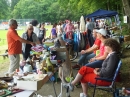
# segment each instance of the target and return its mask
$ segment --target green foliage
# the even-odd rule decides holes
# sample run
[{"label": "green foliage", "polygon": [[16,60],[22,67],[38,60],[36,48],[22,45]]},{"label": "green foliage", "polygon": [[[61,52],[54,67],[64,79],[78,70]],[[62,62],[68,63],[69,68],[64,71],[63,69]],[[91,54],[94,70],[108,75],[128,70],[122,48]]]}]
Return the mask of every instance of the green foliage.
[{"label": "green foliage", "polygon": [[28,18],[32,19],[36,19],[41,22],[53,22],[51,23],[57,22],[61,20],[69,19],[74,20],[79,20],[80,16],[83,15],[87,15],[97,10],[97,9],[101,9],[112,10],[118,11],[119,15],[122,16],[124,12],[123,13],[122,7],[123,9],[122,0],[10,0],[13,1],[9,4],[8,0],[0,0],[0,4],[2,9],[0,12],[0,18],[13,18],[28,19]]},{"label": "green foliage", "polygon": [[9,8],[8,10],[9,6],[9,2],[5,0],[0,0],[0,10],[1,8],[0,13],[0,19],[5,19],[6,17],[7,15],[8,17]]}]

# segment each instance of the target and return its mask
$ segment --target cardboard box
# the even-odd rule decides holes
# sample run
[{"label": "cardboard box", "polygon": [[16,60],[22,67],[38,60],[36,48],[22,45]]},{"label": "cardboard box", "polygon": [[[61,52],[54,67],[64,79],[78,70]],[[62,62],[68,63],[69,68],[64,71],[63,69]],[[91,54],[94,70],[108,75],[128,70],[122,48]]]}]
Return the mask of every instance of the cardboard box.
[{"label": "cardboard box", "polygon": [[[43,74],[43,77],[39,79],[38,78],[38,74],[33,74],[35,75],[32,74],[30,75],[29,75],[25,77],[22,77],[27,80],[17,80],[17,87],[20,89],[29,90],[33,90],[37,91],[37,90],[41,89],[41,88],[49,79],[48,75],[47,74]],[[37,79],[35,80],[30,80],[32,81],[26,79]]]}]

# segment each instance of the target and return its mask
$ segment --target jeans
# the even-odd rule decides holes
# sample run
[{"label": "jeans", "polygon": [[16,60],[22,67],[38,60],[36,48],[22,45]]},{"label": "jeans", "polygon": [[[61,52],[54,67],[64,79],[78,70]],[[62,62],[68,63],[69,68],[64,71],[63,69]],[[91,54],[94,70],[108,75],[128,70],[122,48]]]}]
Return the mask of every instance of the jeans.
[{"label": "jeans", "polygon": [[102,66],[102,64],[104,60],[96,60],[96,61],[86,64],[85,66],[93,68],[101,68]]},{"label": "jeans", "polygon": [[78,63],[79,65],[83,65],[87,64],[90,59],[96,56],[95,55],[94,53],[84,53],[86,54],[82,54],[79,59]]}]

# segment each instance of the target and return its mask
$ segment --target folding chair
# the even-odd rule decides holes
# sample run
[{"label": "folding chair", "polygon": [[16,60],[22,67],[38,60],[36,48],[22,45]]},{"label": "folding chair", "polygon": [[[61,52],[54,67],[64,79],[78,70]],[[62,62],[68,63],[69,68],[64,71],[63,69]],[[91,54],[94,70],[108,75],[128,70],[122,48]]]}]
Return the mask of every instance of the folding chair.
[{"label": "folding chair", "polygon": [[[120,68],[122,64],[122,63],[121,59],[119,62],[116,70],[113,78],[111,79],[104,78],[98,77],[95,78],[96,80],[95,84],[93,84],[89,83],[89,85],[94,87],[94,90],[93,97],[95,96],[96,88],[99,89],[104,90],[110,92],[114,93],[113,94],[113,97],[115,97],[116,85],[115,83],[117,75],[118,75]],[[108,86],[102,86],[96,85],[98,80],[101,80],[110,82],[112,83]]]}]

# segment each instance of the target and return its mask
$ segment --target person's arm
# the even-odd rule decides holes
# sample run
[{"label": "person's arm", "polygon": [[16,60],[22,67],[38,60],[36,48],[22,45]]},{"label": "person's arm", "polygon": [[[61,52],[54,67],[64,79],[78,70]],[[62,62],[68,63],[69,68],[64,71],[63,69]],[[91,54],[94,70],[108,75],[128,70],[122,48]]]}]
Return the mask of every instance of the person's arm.
[{"label": "person's arm", "polygon": [[44,42],[46,38],[46,29],[44,27],[44,35],[43,33],[44,36],[42,40],[42,42]]},{"label": "person's arm", "polygon": [[86,22],[86,32],[88,32],[88,24]]},{"label": "person's arm", "polygon": [[34,32],[32,36],[33,42],[35,42],[37,44],[41,44],[36,34]]},{"label": "person's arm", "polygon": [[88,53],[92,52],[98,48],[99,48],[99,46],[94,44],[93,46],[86,50],[82,50],[81,53],[82,54]]},{"label": "person's arm", "polygon": [[19,38],[18,40],[23,43],[31,44],[33,46],[36,44],[32,42],[24,39],[20,37]]},{"label": "person's arm", "polygon": [[95,60],[102,60],[106,59],[106,58],[108,54],[107,51],[106,53],[105,51],[103,56],[97,56],[96,55]]},{"label": "person's arm", "polygon": [[100,72],[99,73],[100,76],[109,76],[113,75],[113,74],[115,71],[115,69],[117,65],[119,60],[116,54],[113,54],[109,56],[109,59],[104,62],[103,65],[106,65],[106,68],[101,68]]},{"label": "person's arm", "polygon": [[67,24],[66,24],[64,29],[65,33],[67,29]]},{"label": "person's arm", "polygon": [[90,62],[93,62],[97,60],[102,60],[106,59],[106,58],[108,54],[107,51],[106,53],[105,51],[103,56],[98,56],[100,55],[96,56],[95,57],[90,59]]},{"label": "person's arm", "polygon": [[44,33],[44,40],[46,37],[46,29],[44,27],[45,32]]},{"label": "person's arm", "polygon": [[84,51],[87,53],[92,52],[98,48],[99,48],[99,46],[94,44],[92,47]]},{"label": "person's arm", "polygon": [[101,68],[95,68],[93,72],[97,75],[101,74],[100,73],[98,70]]}]

